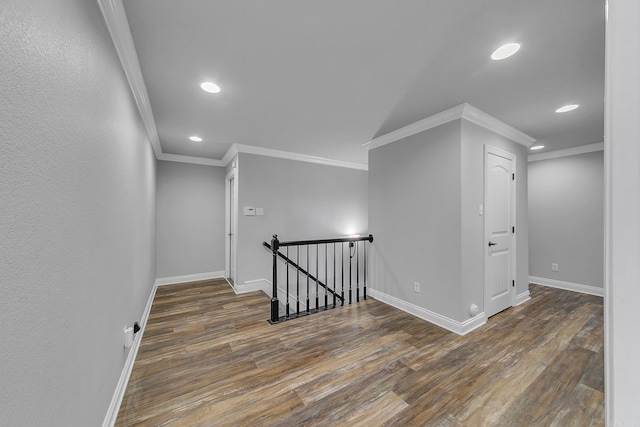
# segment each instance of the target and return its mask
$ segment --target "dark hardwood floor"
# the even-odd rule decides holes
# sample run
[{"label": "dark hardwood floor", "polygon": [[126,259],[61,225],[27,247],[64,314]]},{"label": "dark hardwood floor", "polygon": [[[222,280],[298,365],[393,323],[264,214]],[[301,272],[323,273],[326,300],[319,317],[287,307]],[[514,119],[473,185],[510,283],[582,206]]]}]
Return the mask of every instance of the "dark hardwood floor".
[{"label": "dark hardwood floor", "polygon": [[529,286],[533,300],[491,317],[486,325],[462,337],[379,302],[371,300],[276,325],[269,325],[269,300],[261,291],[237,296],[224,280],[214,280],[160,287],[155,298],[116,425],[237,426],[331,426],[335,425],[392,426],[604,426],[603,343],[603,298],[533,285]]}]

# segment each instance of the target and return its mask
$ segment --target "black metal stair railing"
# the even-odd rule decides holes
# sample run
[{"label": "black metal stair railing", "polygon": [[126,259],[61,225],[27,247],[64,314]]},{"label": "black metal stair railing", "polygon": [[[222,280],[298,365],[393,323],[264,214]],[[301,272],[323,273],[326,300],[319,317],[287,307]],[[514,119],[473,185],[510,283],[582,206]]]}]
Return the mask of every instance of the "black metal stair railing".
[{"label": "black metal stair railing", "polygon": [[[355,293],[355,302],[359,302],[361,287],[363,300],[367,298],[366,288],[367,260],[367,243],[373,242],[373,237],[370,233],[367,237],[357,237],[281,242],[275,234],[270,244],[264,241],[262,245],[271,251],[273,259],[271,313],[269,322],[273,324],[325,310],[347,303],[351,305]],[[286,288],[281,290],[286,294],[286,302],[283,307],[284,315],[280,314],[280,301],[278,297],[278,259],[286,266],[281,278],[285,282]],[[295,313],[290,306],[290,299],[295,299]],[[294,280],[291,280],[290,269],[294,272]],[[315,308],[311,308],[313,299],[315,299]],[[290,258],[289,248],[294,248]],[[291,293],[295,283],[295,294]],[[323,293],[323,302],[319,296]],[[301,304],[306,306],[301,310]],[[347,249],[345,258],[345,245]],[[283,247],[285,252],[280,252]]]},{"label": "black metal stair railing", "polygon": [[[288,259],[288,254],[286,255],[278,251],[278,255],[288,266],[293,268],[303,275],[307,276],[311,281],[315,282],[327,292],[332,294],[334,298],[334,305],[336,304],[335,299],[338,299],[344,302],[344,298],[340,295],[337,294],[334,290],[330,288],[324,283],[308,272],[308,271],[301,267],[295,262],[289,258]],[[272,247],[268,242],[263,242],[263,246],[272,251]],[[325,301],[325,305],[328,303]],[[287,316],[290,314],[287,312]]]}]

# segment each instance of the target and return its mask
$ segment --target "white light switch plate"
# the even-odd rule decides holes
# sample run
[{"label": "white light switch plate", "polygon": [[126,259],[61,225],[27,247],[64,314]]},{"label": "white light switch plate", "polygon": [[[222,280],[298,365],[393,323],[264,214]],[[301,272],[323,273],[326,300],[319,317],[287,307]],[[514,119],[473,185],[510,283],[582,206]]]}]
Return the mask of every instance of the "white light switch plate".
[{"label": "white light switch plate", "polygon": [[247,216],[255,216],[255,208],[253,207],[244,207],[244,215]]}]

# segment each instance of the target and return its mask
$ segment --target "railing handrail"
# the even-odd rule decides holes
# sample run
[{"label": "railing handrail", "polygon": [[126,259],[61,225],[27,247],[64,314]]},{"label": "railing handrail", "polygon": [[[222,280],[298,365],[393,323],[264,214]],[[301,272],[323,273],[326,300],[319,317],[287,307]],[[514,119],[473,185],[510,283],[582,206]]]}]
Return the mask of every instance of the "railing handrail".
[{"label": "railing handrail", "polygon": [[279,242],[279,246],[294,246],[301,245],[299,246],[319,244],[334,243],[346,242],[365,241],[373,242],[373,237],[371,233],[367,236],[358,236],[338,238],[311,240],[287,241],[284,242],[282,241]]},{"label": "railing handrail", "polygon": [[[349,248],[355,247],[355,252],[357,256],[360,241],[373,243],[373,234],[363,237],[359,236],[325,239],[280,242],[278,236],[274,234],[270,245],[263,241],[264,246],[270,247],[272,254],[272,281],[271,314],[269,322],[273,324],[280,322],[278,292],[278,274],[277,267],[279,255],[287,261],[291,261],[279,251],[279,247],[324,245],[326,254],[328,244],[334,244],[334,287],[335,285],[335,244],[339,242],[342,249],[342,260],[344,256],[344,243],[349,243]],[[352,302],[352,263],[353,253],[349,257],[348,296],[350,305]],[[359,262],[360,258],[356,256],[356,291],[355,298],[357,303],[360,299]],[[305,272],[307,278],[306,289],[306,312],[310,315],[309,293],[309,281],[311,277],[309,272]],[[364,265],[363,298],[367,300],[366,285],[366,243],[364,243]],[[289,319],[289,277],[287,268],[286,287],[286,315]],[[341,268],[342,281],[341,302],[345,304],[344,269],[344,264]],[[320,281],[314,277],[316,285],[316,304],[315,313],[319,308],[319,296],[317,292]],[[299,288],[297,292],[296,313],[299,316]],[[318,252],[316,248],[316,271],[318,271]],[[328,308],[327,292],[325,294],[325,309]],[[334,298],[333,305],[336,306],[336,295],[335,288],[333,294]],[[307,248],[307,268],[309,264],[309,252]],[[325,258],[325,276],[326,273],[327,262]],[[327,291],[329,286],[323,286]],[[299,287],[299,274],[297,284]],[[297,265],[298,270],[302,268]]]},{"label": "railing handrail", "polygon": [[[313,275],[303,268],[301,267],[295,262],[289,258],[284,254],[278,250],[278,256],[284,260],[289,265],[303,274],[309,277],[309,279],[317,283],[326,290],[332,294],[335,294],[336,298],[343,300],[343,297],[336,293],[325,284]],[[268,243],[263,241],[263,245],[272,252],[272,246]]]}]

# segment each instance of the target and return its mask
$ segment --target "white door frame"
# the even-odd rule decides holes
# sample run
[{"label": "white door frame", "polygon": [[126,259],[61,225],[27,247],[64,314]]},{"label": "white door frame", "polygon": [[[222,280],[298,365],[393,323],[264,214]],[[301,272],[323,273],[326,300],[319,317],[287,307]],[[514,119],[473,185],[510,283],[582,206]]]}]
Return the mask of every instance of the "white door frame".
[{"label": "white door frame", "polygon": [[[516,178],[511,181],[511,212],[512,224],[516,231],[515,233],[511,233],[511,250],[510,267],[512,274],[512,281],[517,278],[516,234],[518,231],[516,212],[516,201],[517,197],[516,188],[516,182],[518,177],[516,167],[516,155],[510,152],[485,144],[484,147],[484,166],[483,170],[484,188],[483,202],[485,209],[483,221],[483,258],[484,280],[483,284],[484,302],[484,311],[487,312],[488,302],[488,295],[487,288],[489,279],[487,266],[488,260],[487,246],[489,241],[486,223],[487,191],[488,186],[487,171],[489,154],[493,154],[508,158],[512,163],[512,172]],[[515,306],[516,298],[516,286],[510,286],[510,293],[511,307]]]},{"label": "white door frame", "polygon": [[[234,264],[233,269],[237,275],[237,268],[235,268],[237,264],[237,228],[238,208],[237,210],[238,203],[237,199],[238,193],[238,181],[235,169],[234,167],[225,177],[225,277],[230,279],[231,269],[230,261],[232,260]],[[231,214],[235,220],[235,234],[236,244],[232,255],[231,240],[229,234],[232,230],[230,230],[231,224]],[[233,196],[234,205],[231,207],[231,193],[230,182],[233,178],[234,182],[234,192]],[[236,282],[236,277],[232,277],[233,281]]]}]

